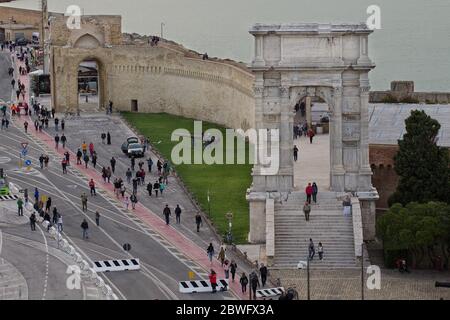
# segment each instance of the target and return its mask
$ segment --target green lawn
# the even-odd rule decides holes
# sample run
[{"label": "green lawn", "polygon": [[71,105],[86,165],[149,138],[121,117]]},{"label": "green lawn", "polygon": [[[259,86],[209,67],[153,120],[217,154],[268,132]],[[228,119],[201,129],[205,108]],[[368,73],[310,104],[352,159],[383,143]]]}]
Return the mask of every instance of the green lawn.
[{"label": "green lawn", "polygon": [[[234,214],[233,223],[233,234],[235,243],[246,243],[249,229],[249,206],[245,198],[246,190],[251,185],[251,171],[252,165],[247,164],[241,165],[236,164],[228,165],[182,164],[175,167],[177,172],[189,190],[197,200],[206,214],[208,214],[208,207],[207,194],[209,189],[211,204],[211,219],[221,235],[225,233],[228,227],[225,214],[230,211]],[[194,120],[162,113],[154,114],[123,113],[124,117],[144,135],[150,137],[151,142],[165,158],[171,160],[172,148],[180,142],[171,140],[172,131],[182,128],[194,133]],[[219,129],[225,135],[225,128],[213,123],[203,122],[203,130],[214,128]],[[248,157],[248,144],[245,145],[246,157]],[[234,150],[238,148],[235,143]]]}]

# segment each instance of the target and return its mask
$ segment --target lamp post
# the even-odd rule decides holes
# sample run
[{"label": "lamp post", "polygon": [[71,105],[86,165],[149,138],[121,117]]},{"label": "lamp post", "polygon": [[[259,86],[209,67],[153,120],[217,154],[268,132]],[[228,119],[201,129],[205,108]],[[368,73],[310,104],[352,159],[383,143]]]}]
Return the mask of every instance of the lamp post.
[{"label": "lamp post", "polygon": [[308,251],[307,264],[307,300],[310,300],[310,260],[309,253]]},{"label": "lamp post", "polygon": [[364,300],[364,241],[361,245],[361,279],[361,300]]},{"label": "lamp post", "polygon": [[232,212],[228,212],[227,214],[226,212],[226,217],[228,221],[228,227],[227,240],[228,244],[232,245],[232,224],[233,214]]},{"label": "lamp post", "polygon": [[163,22],[161,22],[161,39],[163,39],[163,28],[165,25],[165,23]]}]

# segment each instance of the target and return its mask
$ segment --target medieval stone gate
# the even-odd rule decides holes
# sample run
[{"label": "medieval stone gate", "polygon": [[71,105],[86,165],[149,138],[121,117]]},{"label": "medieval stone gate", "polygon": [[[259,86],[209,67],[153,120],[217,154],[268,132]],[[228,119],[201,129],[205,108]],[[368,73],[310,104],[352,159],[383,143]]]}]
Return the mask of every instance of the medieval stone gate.
[{"label": "medieval stone gate", "polygon": [[375,235],[375,200],[379,197],[371,182],[372,173],[369,162],[368,110],[369,92],[369,72],[375,67],[368,55],[368,37],[371,32],[366,25],[297,24],[271,25],[256,24],[250,32],[255,38],[255,56],[252,66],[255,77],[255,123],[257,129],[279,129],[280,135],[279,139],[280,148],[279,155],[280,169],[276,175],[266,175],[259,164],[254,166],[253,173],[253,183],[247,195],[250,205],[250,231],[249,240],[254,243],[264,243],[266,239],[266,201],[283,194],[287,195],[294,190],[293,138],[294,106],[301,98],[316,96],[324,100],[331,110],[330,127],[330,168],[330,190],[336,192],[350,192],[358,196],[362,206],[364,235],[364,239],[372,239]]}]

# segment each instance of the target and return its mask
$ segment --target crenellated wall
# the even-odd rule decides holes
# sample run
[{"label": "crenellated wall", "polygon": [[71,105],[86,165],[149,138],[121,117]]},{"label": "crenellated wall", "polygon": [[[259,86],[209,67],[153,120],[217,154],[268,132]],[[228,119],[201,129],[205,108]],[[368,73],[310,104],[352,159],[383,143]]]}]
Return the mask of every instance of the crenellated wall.
[{"label": "crenellated wall", "polygon": [[254,126],[253,74],[230,64],[187,57],[182,53],[163,46],[152,47],[148,46],[121,46],[92,48],[53,47],[54,79],[54,104],[59,112],[68,109],[76,110],[78,106],[76,83],[77,68],[80,62],[87,59],[98,61],[100,71],[100,103],[103,107],[109,100],[113,100],[115,109],[131,111],[132,100],[137,100],[139,112],[165,112],[186,117],[218,123],[228,127],[245,129]]}]

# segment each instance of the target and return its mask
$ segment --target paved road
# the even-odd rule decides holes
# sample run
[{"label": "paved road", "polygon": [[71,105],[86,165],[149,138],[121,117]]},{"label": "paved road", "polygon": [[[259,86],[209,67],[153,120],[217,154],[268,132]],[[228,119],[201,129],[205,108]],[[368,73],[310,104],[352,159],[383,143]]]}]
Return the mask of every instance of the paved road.
[{"label": "paved road", "polygon": [[[4,158],[3,165],[12,181],[21,188],[28,188],[32,199],[34,187],[39,188],[41,194],[50,195],[53,203],[63,216],[64,226],[63,236],[75,246],[89,262],[112,259],[135,257],[141,260],[142,267],[140,271],[115,272],[104,274],[105,281],[121,299],[234,299],[233,295],[229,292],[214,295],[208,294],[186,295],[178,293],[178,281],[187,279],[189,270],[195,272],[197,279],[206,278],[206,271],[189,258],[189,253],[180,252],[145,224],[123,208],[120,202],[118,202],[106,192],[99,192],[97,196],[89,199],[87,214],[81,210],[80,194],[85,191],[88,195],[87,180],[78,171],[70,169],[68,175],[63,175],[60,166],[60,158],[40,142],[25,134],[22,128],[11,127],[8,131],[3,131],[0,146],[0,161]],[[18,168],[20,144],[23,140],[29,142],[27,159],[32,160],[32,167],[29,171]],[[76,127],[76,121],[67,121],[66,135],[69,139],[69,147],[74,150],[78,145],[74,143],[76,134],[87,133]],[[13,229],[3,230],[6,235],[37,238],[37,232],[30,232],[28,224],[15,227],[20,231]],[[192,233],[194,222],[186,222],[180,228],[200,245],[206,249],[206,240]],[[80,224],[84,217],[88,220],[90,227],[90,240],[82,240]],[[50,154],[50,167],[41,171],[38,167],[38,158],[41,153]],[[82,118],[91,134],[98,133],[99,123],[91,124],[99,119],[95,118]],[[126,135],[121,129],[113,127],[111,132],[117,148],[120,140]],[[96,143],[101,163],[111,152],[107,146],[101,146]],[[100,227],[95,226],[94,213],[97,209],[102,214]],[[131,243],[132,249],[129,254],[121,248],[124,243]],[[123,170],[126,165],[118,154],[118,170]],[[202,237],[214,238],[210,231],[202,230]],[[167,198],[172,193],[178,193],[169,186]],[[182,206],[188,212],[193,212],[192,207]],[[55,241],[47,237],[50,245],[55,246]],[[38,269],[42,272],[44,267],[40,264],[36,264]],[[42,243],[42,239],[33,239]],[[58,270],[66,271],[62,266]],[[62,290],[55,287],[55,292]],[[5,92],[11,88],[3,88]],[[33,261],[35,257],[29,257]],[[25,278],[29,281],[25,273]]]}]

